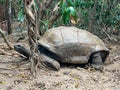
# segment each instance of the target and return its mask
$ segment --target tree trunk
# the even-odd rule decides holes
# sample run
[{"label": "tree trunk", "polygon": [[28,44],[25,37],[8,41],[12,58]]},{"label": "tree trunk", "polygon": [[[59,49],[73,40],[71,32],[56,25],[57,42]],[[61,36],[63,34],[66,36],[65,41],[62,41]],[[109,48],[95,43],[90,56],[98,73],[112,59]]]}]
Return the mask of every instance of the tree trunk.
[{"label": "tree trunk", "polygon": [[31,73],[34,73],[38,70],[36,70],[39,64],[42,64],[40,63],[41,59],[40,55],[37,54],[39,54],[37,44],[38,32],[38,28],[37,24],[38,26],[37,22],[38,24],[37,19],[38,21],[37,14],[37,10],[36,9],[34,0],[24,0],[25,9],[26,17],[28,25],[28,34],[29,40],[30,54],[29,60],[31,61]]},{"label": "tree trunk", "polygon": [[6,14],[7,18],[7,28],[8,26],[7,30],[8,34],[11,34],[12,33],[11,24],[11,0],[7,1],[9,0],[6,0],[6,12],[7,16]]}]

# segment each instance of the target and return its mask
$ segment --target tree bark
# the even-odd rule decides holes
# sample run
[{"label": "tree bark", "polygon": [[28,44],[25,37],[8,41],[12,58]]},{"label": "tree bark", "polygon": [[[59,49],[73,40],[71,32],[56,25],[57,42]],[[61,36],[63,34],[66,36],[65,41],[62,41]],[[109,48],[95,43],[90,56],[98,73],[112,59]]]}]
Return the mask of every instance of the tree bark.
[{"label": "tree bark", "polygon": [[25,9],[26,17],[28,25],[28,34],[29,40],[30,54],[29,60],[31,61],[31,73],[35,73],[37,70],[38,65],[41,64],[41,62],[40,64],[41,59],[40,55],[37,54],[39,54],[37,44],[37,37],[38,33],[37,29],[38,31],[37,20],[38,20],[37,15],[37,10],[36,9],[34,0],[24,0]]},{"label": "tree bark", "polygon": [[8,26],[7,30],[8,34],[11,34],[12,33],[11,24],[11,0],[6,0],[6,12],[7,16],[6,14],[7,18],[7,28]]}]

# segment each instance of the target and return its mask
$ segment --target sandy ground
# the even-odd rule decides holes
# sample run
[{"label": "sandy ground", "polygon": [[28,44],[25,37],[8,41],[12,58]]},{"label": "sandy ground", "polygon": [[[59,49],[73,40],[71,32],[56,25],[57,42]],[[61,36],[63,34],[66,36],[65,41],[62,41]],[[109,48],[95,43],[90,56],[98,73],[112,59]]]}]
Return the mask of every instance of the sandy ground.
[{"label": "sandy ground", "polygon": [[5,51],[4,56],[2,52],[2,51],[0,51],[0,90],[120,90],[120,45],[109,45],[110,50],[110,54],[108,58],[104,67],[104,69],[102,72],[94,70],[87,69],[83,68],[78,65],[77,66],[71,65],[63,65],[59,71],[54,71],[46,69],[38,69],[38,71],[36,77],[33,77],[30,72],[30,63],[23,60],[23,58],[16,52],[12,50],[9,50],[6,45],[3,41],[1,41],[0,46],[0,50],[1,50],[3,50],[4,53]]}]

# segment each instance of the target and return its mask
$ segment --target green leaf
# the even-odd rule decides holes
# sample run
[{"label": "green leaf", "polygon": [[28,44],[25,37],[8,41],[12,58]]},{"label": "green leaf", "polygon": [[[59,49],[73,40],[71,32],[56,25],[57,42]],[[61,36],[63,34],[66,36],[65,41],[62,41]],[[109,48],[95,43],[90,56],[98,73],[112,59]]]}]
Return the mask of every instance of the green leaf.
[{"label": "green leaf", "polygon": [[67,8],[69,9],[67,10],[69,10],[71,15],[74,16],[76,15],[75,9],[71,6]]},{"label": "green leaf", "polygon": [[35,7],[38,12],[38,8],[39,8],[36,2],[36,0],[34,1],[35,3]]},{"label": "green leaf", "polygon": [[120,9],[120,4],[118,4],[118,9]]},{"label": "green leaf", "polygon": [[71,0],[66,0],[67,5],[70,6],[74,6],[74,2]]},{"label": "green leaf", "polygon": [[63,23],[66,24],[68,23],[70,16],[68,10],[65,10],[65,11],[62,16]]},{"label": "green leaf", "polygon": [[18,11],[18,19],[17,20],[21,22],[25,21],[24,20],[24,16],[23,9],[21,9],[19,13]]}]

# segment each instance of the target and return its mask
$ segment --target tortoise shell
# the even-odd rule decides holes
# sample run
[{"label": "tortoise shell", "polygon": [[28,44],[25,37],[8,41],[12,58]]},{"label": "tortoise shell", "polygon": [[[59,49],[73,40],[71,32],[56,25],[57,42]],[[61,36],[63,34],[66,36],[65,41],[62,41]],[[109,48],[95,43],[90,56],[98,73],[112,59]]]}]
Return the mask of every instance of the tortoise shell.
[{"label": "tortoise shell", "polygon": [[[75,27],[71,27],[61,26],[56,28],[50,29],[47,31],[45,33],[41,39],[39,40],[39,44],[47,49],[51,52],[52,52],[56,55],[62,58],[62,59],[58,60],[61,62],[66,63],[72,63],[79,64],[88,63],[88,61],[93,54],[97,52],[101,52],[101,56],[103,61],[104,62],[109,53],[109,51],[107,47],[105,45],[101,39],[89,32],[85,30],[79,29]],[[81,59],[85,59],[81,57],[85,57],[87,59],[83,60],[78,60]]]}]

